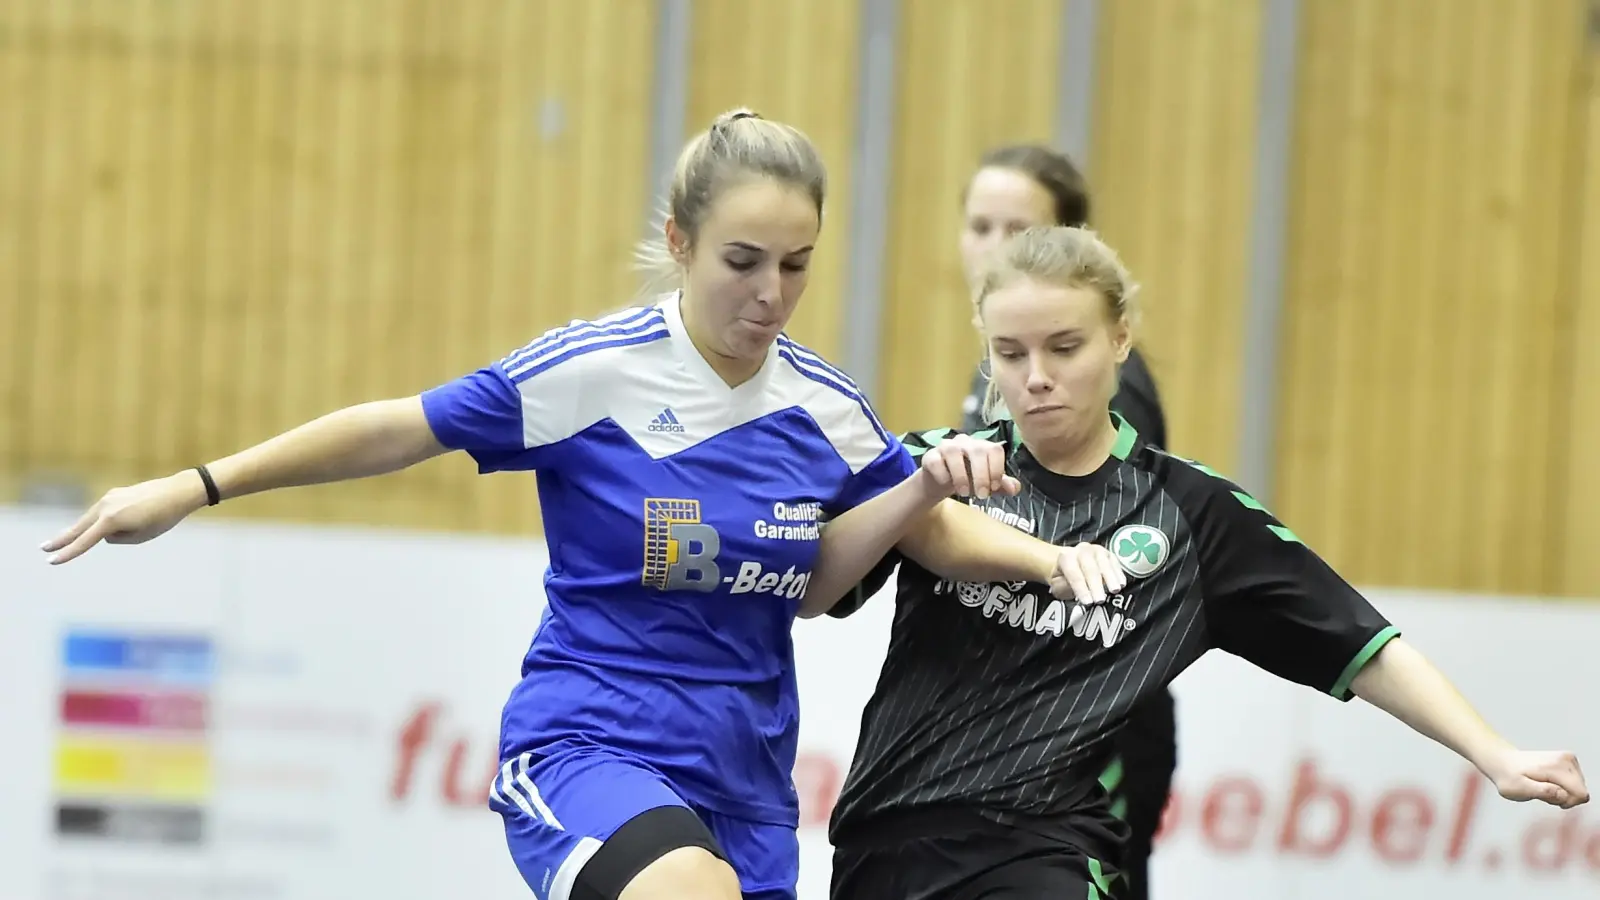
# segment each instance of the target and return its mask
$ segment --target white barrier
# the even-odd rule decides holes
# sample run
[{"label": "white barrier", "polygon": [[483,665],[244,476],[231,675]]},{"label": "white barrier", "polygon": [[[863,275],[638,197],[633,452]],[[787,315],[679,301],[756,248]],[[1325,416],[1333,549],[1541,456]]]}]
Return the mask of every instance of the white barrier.
[{"label": "white barrier", "polygon": [[[34,547],[63,523],[64,514],[0,508],[0,836],[0,900],[81,900],[383,897],[512,900],[530,896],[506,857],[498,819],[483,803],[494,760],[499,710],[541,610],[544,548],[536,542],[192,522],[144,548],[104,547],[64,569],[49,568]],[[1381,900],[1411,898],[1590,900],[1600,894],[1600,814],[1507,804],[1451,755],[1358,701],[1342,705],[1214,652],[1177,682],[1181,739],[1180,781],[1156,858],[1154,894],[1160,900]],[[1600,684],[1600,606],[1382,592],[1373,597],[1506,733],[1525,746],[1571,748],[1600,774],[1600,724],[1592,691]],[[877,676],[891,605],[881,598],[852,620],[801,621],[795,630],[803,713],[802,759],[795,776],[804,802],[802,899],[825,899],[830,857],[823,826],[856,737],[859,712]],[[215,670],[167,671],[167,702],[118,700],[139,680],[140,659],[107,662],[127,635],[188,636],[197,643],[167,650],[214,656]],[[137,733],[93,723],[151,718],[204,729],[191,739],[138,743]],[[172,808],[162,812],[137,805],[153,791]],[[63,647],[77,633],[69,667]]]}]

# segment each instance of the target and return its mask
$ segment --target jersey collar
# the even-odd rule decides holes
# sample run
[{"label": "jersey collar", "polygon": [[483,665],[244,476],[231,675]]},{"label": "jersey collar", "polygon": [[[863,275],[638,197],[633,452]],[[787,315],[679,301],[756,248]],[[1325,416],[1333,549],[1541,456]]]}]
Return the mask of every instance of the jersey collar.
[{"label": "jersey collar", "polygon": [[747,381],[732,389],[715,371],[695,346],[687,333],[681,314],[681,290],[662,297],[658,304],[662,310],[677,357],[690,375],[714,392],[734,398],[757,395],[761,392],[777,366],[778,347],[776,340],[770,346],[759,370]]},{"label": "jersey collar", "polygon": [[1129,457],[1139,437],[1127,420],[1113,411],[1111,415],[1118,428],[1117,439],[1104,463],[1094,471],[1081,476],[1069,476],[1052,471],[1039,463],[1021,440],[1020,431],[1013,423],[1008,423],[1014,457],[1025,481],[1060,503],[1071,503],[1080,498],[1089,490],[1100,485]]}]

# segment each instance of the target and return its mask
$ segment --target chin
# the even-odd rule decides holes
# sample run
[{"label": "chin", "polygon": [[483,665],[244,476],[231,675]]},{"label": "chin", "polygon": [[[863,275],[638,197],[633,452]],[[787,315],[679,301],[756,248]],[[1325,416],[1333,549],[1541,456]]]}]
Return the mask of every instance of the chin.
[{"label": "chin", "polygon": [[728,336],[725,340],[725,347],[728,354],[735,358],[748,361],[753,361],[763,358],[776,337],[776,333],[770,338],[763,337],[742,330]]}]

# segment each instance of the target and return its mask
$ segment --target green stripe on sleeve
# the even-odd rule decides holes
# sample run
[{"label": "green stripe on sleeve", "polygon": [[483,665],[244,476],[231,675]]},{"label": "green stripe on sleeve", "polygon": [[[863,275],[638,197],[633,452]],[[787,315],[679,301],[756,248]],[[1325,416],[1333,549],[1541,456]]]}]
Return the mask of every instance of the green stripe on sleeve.
[{"label": "green stripe on sleeve", "polygon": [[1268,525],[1268,530],[1283,541],[1293,543],[1305,543],[1293,531],[1286,527],[1277,525]]},{"label": "green stripe on sleeve", "polygon": [[1342,701],[1349,701],[1351,694],[1350,687],[1354,679],[1371,659],[1391,640],[1400,635],[1400,630],[1392,625],[1385,628],[1372,638],[1354,657],[1344,669],[1329,693],[1335,698]]},{"label": "green stripe on sleeve", "polygon": [[1253,510],[1265,512],[1265,507],[1252,496],[1246,493],[1238,491],[1233,491],[1232,495],[1245,507]]}]

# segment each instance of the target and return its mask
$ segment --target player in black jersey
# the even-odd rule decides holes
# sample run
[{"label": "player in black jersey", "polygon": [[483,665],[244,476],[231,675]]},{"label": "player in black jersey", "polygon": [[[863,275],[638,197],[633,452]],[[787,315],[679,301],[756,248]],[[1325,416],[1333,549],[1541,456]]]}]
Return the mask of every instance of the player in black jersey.
[{"label": "player in black jersey", "polygon": [[[829,830],[835,849],[832,900],[951,900],[1114,897],[1125,825],[1113,816],[1100,781],[1111,740],[1132,710],[1211,648],[1225,649],[1278,676],[1346,700],[1357,695],[1469,760],[1510,800],[1538,800],[1568,809],[1589,800],[1583,776],[1571,753],[1520,751],[1492,731],[1438,671],[1403,640],[1390,622],[1246,491],[1206,467],[1154,449],[1108,407],[1130,342],[1134,285],[1113,252],[1084,229],[1056,227],[1026,230],[1006,244],[980,289],[980,311],[996,390],[1013,415],[984,435],[1007,447],[1006,471],[1024,485],[1016,495],[971,501],[1002,522],[1076,552],[1061,572],[1071,592],[1025,583],[951,583],[893,556],[831,615],[846,615],[900,566],[890,645]],[[943,429],[909,437],[907,446],[927,452],[955,432]]]},{"label": "player in black jersey", "polygon": [[[971,295],[976,297],[986,260],[1007,237],[1029,227],[1056,225],[1087,227],[1092,205],[1088,182],[1069,157],[1036,143],[998,146],[983,154],[962,195],[964,221],[959,248]],[[1148,865],[1177,764],[1176,703],[1169,689],[1161,689],[1130,711],[1125,723],[1112,740],[1107,769],[1102,775],[1115,815],[1126,823],[1129,831],[1123,854],[1122,900],[1149,900]],[[1137,347],[1130,347],[1120,369],[1111,408],[1130,423],[1144,441],[1158,449],[1167,448],[1166,424],[1155,380]],[[977,364],[969,393],[963,402],[962,429],[972,435],[994,422],[995,405],[984,403],[989,381],[986,363]]]}]

